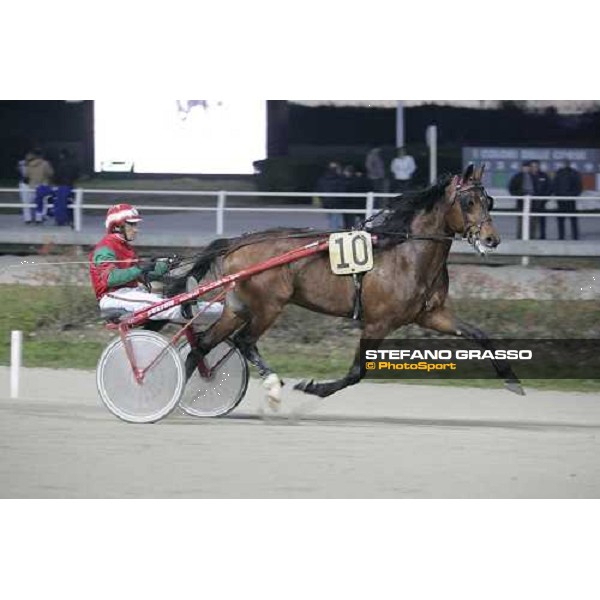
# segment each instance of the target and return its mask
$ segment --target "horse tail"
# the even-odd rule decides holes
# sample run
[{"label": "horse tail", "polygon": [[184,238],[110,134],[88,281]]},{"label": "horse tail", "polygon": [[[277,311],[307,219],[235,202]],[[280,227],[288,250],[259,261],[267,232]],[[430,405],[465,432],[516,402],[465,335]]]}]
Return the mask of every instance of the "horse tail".
[{"label": "horse tail", "polygon": [[214,260],[228,250],[231,240],[220,238],[215,240],[205,247],[202,251],[195,255],[194,261],[191,267],[176,275],[169,275],[164,280],[164,292],[167,297],[170,297],[186,291],[186,285],[187,281],[190,276],[194,277],[197,281],[201,281],[209,270]]}]

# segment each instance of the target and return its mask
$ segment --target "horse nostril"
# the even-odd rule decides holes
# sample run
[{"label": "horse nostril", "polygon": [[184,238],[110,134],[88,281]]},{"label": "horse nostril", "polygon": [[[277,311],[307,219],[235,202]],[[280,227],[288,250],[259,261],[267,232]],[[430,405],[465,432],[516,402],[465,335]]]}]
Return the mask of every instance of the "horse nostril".
[{"label": "horse nostril", "polygon": [[488,236],[484,238],[484,243],[486,246],[494,248],[499,244],[500,240],[497,238],[493,236]]}]

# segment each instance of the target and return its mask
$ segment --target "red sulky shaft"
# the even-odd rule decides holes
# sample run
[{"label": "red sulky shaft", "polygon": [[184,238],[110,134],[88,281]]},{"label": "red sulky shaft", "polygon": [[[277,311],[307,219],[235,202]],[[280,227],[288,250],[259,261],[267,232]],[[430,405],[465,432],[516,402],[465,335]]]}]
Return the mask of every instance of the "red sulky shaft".
[{"label": "red sulky shaft", "polygon": [[241,279],[245,279],[272,268],[293,262],[314,254],[327,250],[329,243],[328,239],[313,242],[262,262],[212,282],[200,286],[194,290],[165,300],[155,304],[150,307],[137,311],[130,317],[123,320],[121,324],[127,327],[133,327],[144,322],[151,316],[173,306],[192,301],[213,290],[233,283]]}]

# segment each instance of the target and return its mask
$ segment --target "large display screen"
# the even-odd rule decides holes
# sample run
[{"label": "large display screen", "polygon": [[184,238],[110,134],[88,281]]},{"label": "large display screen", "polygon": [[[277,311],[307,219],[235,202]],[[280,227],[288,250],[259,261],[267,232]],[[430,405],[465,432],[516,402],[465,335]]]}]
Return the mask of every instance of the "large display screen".
[{"label": "large display screen", "polygon": [[169,174],[250,174],[254,172],[253,161],[266,159],[267,116],[266,101],[246,100],[124,100],[94,100],[94,144],[96,172],[123,172]]}]

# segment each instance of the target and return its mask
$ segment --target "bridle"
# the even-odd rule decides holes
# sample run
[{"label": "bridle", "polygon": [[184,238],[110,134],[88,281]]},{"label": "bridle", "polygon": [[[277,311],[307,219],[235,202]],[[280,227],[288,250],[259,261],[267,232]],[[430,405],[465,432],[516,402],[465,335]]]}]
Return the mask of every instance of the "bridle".
[{"label": "bridle", "polygon": [[[481,243],[481,230],[484,225],[492,222],[490,211],[493,207],[493,199],[487,192],[481,183],[472,183],[463,188],[461,183],[458,185],[451,203],[452,206],[457,200],[460,205],[463,222],[463,238],[478,251],[484,255],[485,251]],[[469,208],[468,204],[470,197],[470,193],[474,191],[478,192],[481,199],[481,218],[475,223],[468,223],[467,218],[467,213]]]}]

